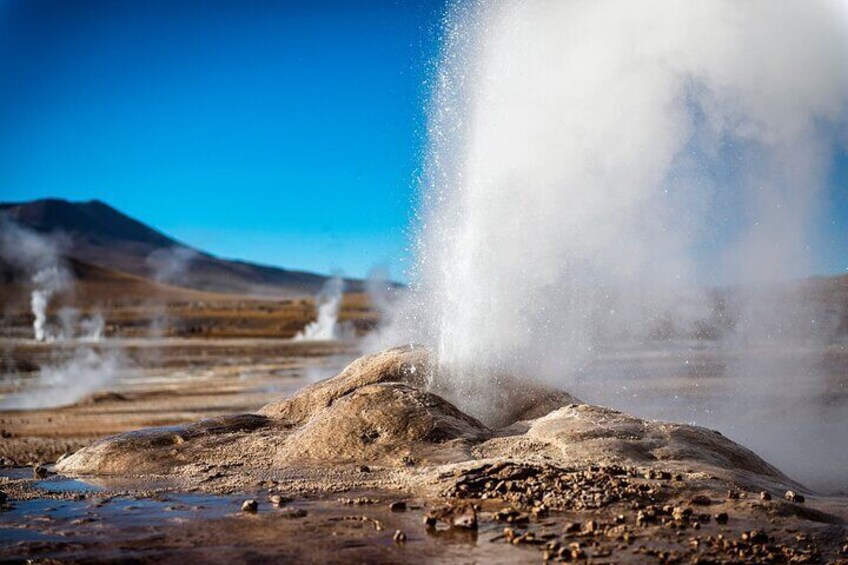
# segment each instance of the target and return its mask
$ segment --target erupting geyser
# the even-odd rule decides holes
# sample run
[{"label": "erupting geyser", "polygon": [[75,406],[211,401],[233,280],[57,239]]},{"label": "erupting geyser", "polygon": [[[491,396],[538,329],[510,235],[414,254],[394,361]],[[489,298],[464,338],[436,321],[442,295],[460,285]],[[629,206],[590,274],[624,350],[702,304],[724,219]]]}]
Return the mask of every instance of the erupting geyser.
[{"label": "erupting geyser", "polygon": [[[413,277],[414,296],[396,316],[387,341],[432,343],[450,386],[470,413],[480,415],[488,408],[498,373],[530,374],[566,385],[570,375],[606,348],[623,343],[637,343],[657,335],[692,336],[717,313],[703,288],[713,285],[786,281],[809,274],[809,250],[815,242],[812,220],[820,213],[824,181],[840,131],[844,132],[848,94],[848,22],[844,2],[721,1],[700,2],[605,0],[588,2],[558,1],[474,2],[455,6],[449,16],[430,114],[428,155],[424,175],[417,264]],[[758,328],[795,326],[801,333],[809,322],[795,310],[754,307],[737,309],[749,317],[733,328],[759,339]]]}]

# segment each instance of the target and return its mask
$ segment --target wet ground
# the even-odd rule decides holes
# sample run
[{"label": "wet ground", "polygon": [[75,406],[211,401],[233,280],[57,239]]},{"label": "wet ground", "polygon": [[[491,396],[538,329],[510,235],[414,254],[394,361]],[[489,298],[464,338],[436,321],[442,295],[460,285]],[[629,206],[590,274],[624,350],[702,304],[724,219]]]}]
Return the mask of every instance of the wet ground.
[{"label": "wet ground", "polygon": [[[481,467],[457,477],[453,501],[428,499],[373,489],[313,495],[288,495],[272,482],[230,493],[186,492],[163,484],[91,483],[54,475],[35,480],[32,468],[5,468],[0,474],[0,483],[15,496],[0,507],[0,563],[43,562],[82,563],[119,562],[153,563],[246,562],[538,563],[545,560],[598,563],[825,563],[848,563],[848,531],[838,516],[778,499],[764,502],[750,493],[729,491],[704,497],[708,483],[692,484],[659,476],[646,477],[624,468],[564,473],[548,468],[555,482],[549,483],[530,466]],[[594,494],[599,481],[623,496],[612,502],[598,502]],[[489,478],[503,477],[522,489],[504,491]],[[556,492],[552,507],[532,502],[534,498]],[[245,511],[243,504],[250,499],[257,502],[255,511]],[[470,513],[474,527],[456,526]],[[815,500],[815,507],[827,508],[828,500]],[[284,492],[278,502],[272,496]],[[571,489],[578,497],[566,496]]]},{"label": "wet ground", "polygon": [[[0,513],[0,563],[21,562],[25,559],[89,562],[127,561],[158,563],[214,562],[223,563],[263,561],[334,562],[380,561],[397,562],[504,562],[539,561],[535,551],[495,543],[502,529],[494,522],[477,530],[461,531],[424,527],[423,520],[426,510],[421,502],[407,501],[403,511],[392,511],[390,504],[400,501],[397,495],[369,492],[367,498],[353,492],[338,497],[288,499],[279,507],[269,502],[269,488],[224,495],[153,490],[123,491],[58,476],[29,484],[31,498],[10,503]],[[8,468],[0,472],[0,478],[18,481],[32,476],[32,468]],[[257,512],[243,512],[242,503],[250,498],[259,502]]]}]

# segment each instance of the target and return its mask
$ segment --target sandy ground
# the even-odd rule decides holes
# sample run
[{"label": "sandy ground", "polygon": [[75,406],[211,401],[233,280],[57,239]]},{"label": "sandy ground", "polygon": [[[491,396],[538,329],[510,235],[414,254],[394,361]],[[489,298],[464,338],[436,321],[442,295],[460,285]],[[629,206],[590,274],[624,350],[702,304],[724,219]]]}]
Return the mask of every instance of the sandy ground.
[{"label": "sandy ground", "polygon": [[[127,340],[105,345],[120,347],[132,362],[107,388],[68,407],[0,412],[1,448],[0,490],[7,497],[0,513],[0,563],[30,559],[64,562],[302,561],[307,562],[538,562],[544,559],[601,563],[848,562],[848,502],[845,497],[817,495],[721,436],[685,427],[659,425],[596,407],[571,404],[549,413],[546,392],[533,400],[547,409],[514,416],[521,421],[486,425],[471,419],[440,399],[417,391],[416,380],[399,375],[417,362],[402,356],[301,392],[303,386],[335,374],[357,354],[352,344],[311,344],[269,340],[170,339],[165,341]],[[54,362],[69,352],[9,339],[3,345],[9,363],[25,366]],[[46,464],[105,435],[151,426],[169,426],[151,435],[128,436],[130,444],[106,443],[107,451],[85,450],[55,467]],[[265,420],[214,419],[211,424],[178,426],[201,419],[259,410]],[[33,384],[25,378],[5,381],[4,395]],[[248,499],[257,501],[257,512],[241,510]],[[556,396],[554,404],[577,402]],[[791,490],[801,496],[788,500],[784,495]],[[88,468],[123,472],[84,472]]]},{"label": "sandy ground", "polygon": [[[301,343],[278,339],[237,339],[172,338],[160,340],[140,339],[107,340],[95,345],[98,351],[120,350],[125,362],[115,380],[101,385],[96,391],[69,405],[31,410],[0,409],[0,427],[3,437],[0,447],[0,456],[21,464],[55,461],[62,453],[74,451],[103,436],[145,427],[186,423],[201,418],[256,410],[273,399],[290,394],[310,382],[333,375],[357,355],[355,345],[347,343]],[[53,364],[60,365],[79,348],[88,348],[89,344],[71,343],[40,344],[29,340],[0,339],[7,363],[33,368]],[[20,390],[29,390],[37,399],[42,393],[32,385],[36,380],[37,370],[17,376],[8,375],[0,384],[0,392],[7,397]]]}]

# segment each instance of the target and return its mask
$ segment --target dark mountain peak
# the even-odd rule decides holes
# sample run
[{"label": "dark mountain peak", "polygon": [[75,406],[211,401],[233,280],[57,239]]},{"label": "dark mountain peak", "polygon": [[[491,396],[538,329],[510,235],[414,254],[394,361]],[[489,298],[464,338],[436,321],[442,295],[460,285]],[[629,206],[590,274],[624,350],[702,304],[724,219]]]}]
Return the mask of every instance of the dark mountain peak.
[{"label": "dark mountain peak", "polygon": [[[318,292],[327,279],[324,275],[236,261],[224,260],[191,248],[98,200],[76,202],[61,199],[49,198],[29,202],[17,203],[0,203],[0,211],[27,228],[47,234],[60,232],[68,238],[67,255],[71,258],[104,268],[199,290],[280,296]],[[364,288],[361,280],[347,279],[347,290],[360,291]]]},{"label": "dark mountain peak", "polygon": [[58,231],[64,232],[74,237],[99,242],[119,241],[140,243],[156,247],[167,247],[182,246],[178,242],[115,209],[102,201],[96,200],[77,202],[60,199],[49,198],[22,203],[8,203],[0,204],[0,210],[4,210],[10,217],[19,223],[37,231],[48,233]]}]

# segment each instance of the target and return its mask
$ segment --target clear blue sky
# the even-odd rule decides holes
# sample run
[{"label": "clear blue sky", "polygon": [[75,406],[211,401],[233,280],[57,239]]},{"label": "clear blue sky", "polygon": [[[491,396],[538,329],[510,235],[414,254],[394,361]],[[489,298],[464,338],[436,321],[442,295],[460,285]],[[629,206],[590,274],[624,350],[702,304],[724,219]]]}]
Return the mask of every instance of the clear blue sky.
[{"label": "clear blue sky", "polygon": [[424,103],[438,44],[439,23],[444,11],[443,2],[419,0],[285,1],[102,0],[80,1],[0,0],[0,200],[26,200],[48,196],[84,200],[97,198],[189,244],[222,256],[324,272],[339,269],[350,275],[365,275],[373,265],[389,265],[393,276],[400,278],[424,137]]}]

